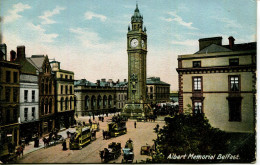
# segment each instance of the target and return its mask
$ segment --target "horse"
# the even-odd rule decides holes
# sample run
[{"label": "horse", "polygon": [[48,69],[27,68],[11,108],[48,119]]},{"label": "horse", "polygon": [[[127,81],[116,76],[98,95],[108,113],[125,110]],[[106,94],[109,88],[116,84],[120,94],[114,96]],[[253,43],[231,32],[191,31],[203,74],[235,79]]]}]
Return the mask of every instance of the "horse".
[{"label": "horse", "polygon": [[21,146],[18,146],[16,150],[16,157],[19,157],[19,159],[21,154],[23,157],[23,152],[24,148]]}]

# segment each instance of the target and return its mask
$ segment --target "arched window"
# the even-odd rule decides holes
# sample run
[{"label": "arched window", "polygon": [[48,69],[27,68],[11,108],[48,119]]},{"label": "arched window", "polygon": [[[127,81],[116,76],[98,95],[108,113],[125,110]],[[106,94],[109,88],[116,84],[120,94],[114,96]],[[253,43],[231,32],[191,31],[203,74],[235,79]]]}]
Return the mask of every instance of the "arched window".
[{"label": "arched window", "polygon": [[52,113],[52,99],[50,99],[49,102],[49,113]]},{"label": "arched window", "polygon": [[65,110],[68,110],[68,98],[66,98],[65,101]]},{"label": "arched window", "polygon": [[96,104],[96,100],[95,96],[92,96],[91,101],[91,108],[94,109]]},{"label": "arched window", "polygon": [[63,111],[63,106],[64,98],[62,97],[60,101],[60,110]]},{"label": "arched window", "polygon": [[50,81],[49,84],[49,94],[52,94],[52,81]]},{"label": "arched window", "polygon": [[89,106],[89,96],[85,96],[85,102],[84,100],[85,104],[85,109],[87,110]]},{"label": "arched window", "polygon": [[110,95],[109,94],[108,103],[109,108],[111,108],[112,104],[112,96]]},{"label": "arched window", "polygon": [[46,97],[44,104],[45,108],[44,111],[45,109],[45,114],[49,113],[48,112],[48,101]]},{"label": "arched window", "polygon": [[49,83],[48,79],[46,79],[45,86],[45,94],[49,93],[48,92],[48,81]]},{"label": "arched window", "polygon": [[73,99],[71,95],[70,100],[70,110],[74,109],[73,108],[73,104],[72,106],[73,103]]},{"label": "arched window", "polygon": [[97,104],[98,110],[100,108],[102,99],[100,95],[99,95],[97,100]]},{"label": "arched window", "polygon": [[103,107],[105,108],[107,104],[107,96],[105,96],[107,95],[103,96]]}]

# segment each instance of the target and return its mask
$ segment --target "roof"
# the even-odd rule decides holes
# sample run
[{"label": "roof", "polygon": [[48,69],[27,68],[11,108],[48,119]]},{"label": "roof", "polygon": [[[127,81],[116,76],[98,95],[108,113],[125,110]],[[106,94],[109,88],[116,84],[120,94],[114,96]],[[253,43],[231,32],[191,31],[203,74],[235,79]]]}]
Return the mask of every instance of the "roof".
[{"label": "roof", "polygon": [[[249,43],[235,44],[234,45],[231,49],[231,50],[235,51],[239,51],[252,50],[256,50],[257,46],[257,43],[255,42],[251,42]],[[229,48],[229,45],[223,45],[223,47]]]},{"label": "roof", "polygon": [[212,44],[203,49],[195,53],[196,54],[205,54],[209,53],[222,52],[228,52],[233,51],[229,49],[219,45],[215,44]]},{"label": "roof", "polygon": [[42,72],[42,66],[45,59],[45,56],[43,55],[32,55],[31,57],[27,58],[29,62],[33,65],[41,72]]},{"label": "roof", "polygon": [[138,4],[136,4],[136,10],[135,8],[134,14],[131,18],[131,21],[136,22],[142,22],[143,20],[143,18],[140,13],[138,8]]},{"label": "roof", "polygon": [[74,86],[98,86],[96,84],[86,80],[87,79],[83,79],[79,80],[75,80],[74,82]]},{"label": "roof", "polygon": [[36,72],[37,68],[33,65],[25,58],[23,59],[19,59],[18,61],[18,59],[14,61],[16,63],[21,65],[21,73],[28,74],[36,74]]},{"label": "roof", "polygon": [[147,78],[146,83],[148,85],[156,85],[154,84],[161,85],[171,85],[167,83],[166,83],[162,81],[161,81],[159,77],[149,77],[151,78]]}]

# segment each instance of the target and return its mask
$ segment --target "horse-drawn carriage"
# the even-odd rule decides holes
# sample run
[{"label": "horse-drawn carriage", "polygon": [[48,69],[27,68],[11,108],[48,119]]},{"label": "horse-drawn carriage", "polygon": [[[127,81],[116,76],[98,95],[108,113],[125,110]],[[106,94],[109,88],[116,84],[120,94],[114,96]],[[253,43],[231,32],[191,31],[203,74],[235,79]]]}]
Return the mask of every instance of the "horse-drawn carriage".
[{"label": "horse-drawn carriage", "polygon": [[63,135],[56,135],[50,134],[49,137],[44,137],[43,140],[44,143],[44,147],[49,147],[47,146],[55,145],[60,143],[65,139],[61,136]]},{"label": "horse-drawn carriage", "polygon": [[123,156],[122,163],[124,163],[133,162],[134,158],[133,147],[133,143],[131,139],[130,139],[126,142],[125,147],[124,149],[123,147]]},{"label": "horse-drawn carriage", "polygon": [[147,145],[143,146],[141,148],[140,154],[143,155],[150,155],[152,148],[151,146]]},{"label": "horse-drawn carriage", "polygon": [[109,148],[104,148],[104,150],[100,151],[101,162],[102,161],[107,162],[111,160],[117,159],[121,154],[121,143],[117,143],[113,142],[109,144],[108,147]]}]

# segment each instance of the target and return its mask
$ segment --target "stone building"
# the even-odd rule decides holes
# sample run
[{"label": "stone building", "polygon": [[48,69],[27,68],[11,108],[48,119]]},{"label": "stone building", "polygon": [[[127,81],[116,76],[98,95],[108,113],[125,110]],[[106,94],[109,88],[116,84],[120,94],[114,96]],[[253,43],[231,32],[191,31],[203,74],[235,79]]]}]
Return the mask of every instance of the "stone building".
[{"label": "stone building", "polygon": [[204,113],[213,127],[217,127],[224,131],[241,132],[254,132],[255,128],[255,114],[256,104],[255,100],[256,92],[256,42],[250,43],[235,44],[235,40],[233,37],[229,37],[229,45],[222,45],[222,37],[214,37],[212,38],[204,38],[199,40],[199,51],[194,54],[182,55],[178,55],[178,66],[177,71],[179,75],[179,111],[182,112],[188,110],[187,104],[192,106],[193,113]]},{"label": "stone building", "polygon": [[74,81],[75,92],[76,110],[77,115],[83,115],[81,116],[96,114],[94,115],[108,113],[117,111],[119,110],[125,105],[127,94],[126,80],[123,82],[117,81],[119,82],[114,82],[110,78],[107,82],[106,79],[97,80],[96,84],[91,82],[84,79],[80,79],[82,80],[78,80]]},{"label": "stone building", "polygon": [[52,67],[52,71],[54,75],[55,83],[55,101],[56,119],[56,127],[60,129],[64,128],[68,128],[70,126],[74,124],[74,114],[75,110],[74,105],[74,72],[66,70],[61,69],[60,66],[60,62],[56,61],[55,61],[50,62],[50,63]]},{"label": "stone building", "polygon": [[55,112],[54,108],[55,104],[54,89],[54,78],[52,74],[51,73],[51,67],[49,61],[48,56],[40,55],[33,55],[29,58],[27,58],[30,63],[35,67],[39,73],[38,86],[39,84],[39,121],[40,119],[39,130],[40,134],[46,134],[55,128]]},{"label": "stone building", "polygon": [[170,84],[164,82],[160,80],[160,77],[150,77],[146,79],[147,95],[147,99],[148,103],[153,104],[161,103],[165,103],[170,101]]},{"label": "stone building", "polygon": [[19,86],[20,80],[19,76],[20,72],[20,65],[15,63],[12,61],[7,61],[7,53],[6,55],[7,49],[6,44],[1,44],[0,47],[1,47],[0,56],[0,159],[1,161],[1,157],[8,154],[8,144],[11,143],[15,146],[19,144],[19,133],[20,133],[19,129],[19,125],[20,125],[18,120],[19,116]]},{"label": "stone building", "polygon": [[14,51],[12,51],[11,56],[11,60],[15,62],[16,63],[21,65],[20,76],[20,113],[19,111],[21,124],[20,127],[20,137],[31,137],[37,133],[38,132],[39,120],[39,95],[38,76],[38,72],[34,66],[26,59],[25,48],[25,46],[18,46],[17,49],[17,56],[16,56]]}]

